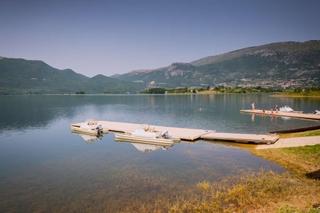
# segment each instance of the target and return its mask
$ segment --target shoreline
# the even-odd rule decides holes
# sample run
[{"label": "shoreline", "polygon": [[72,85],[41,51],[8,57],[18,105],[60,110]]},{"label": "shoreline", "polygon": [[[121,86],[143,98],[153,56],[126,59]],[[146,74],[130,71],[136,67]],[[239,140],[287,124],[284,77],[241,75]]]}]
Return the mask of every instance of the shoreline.
[{"label": "shoreline", "polygon": [[320,136],[307,136],[303,137],[299,137],[285,138],[280,138],[276,143],[268,145],[257,145],[255,149],[259,150],[264,149],[286,148],[296,147],[300,147],[314,145],[320,144]]},{"label": "shoreline", "polygon": [[274,94],[269,96],[273,97],[277,97],[282,98],[280,97],[293,98],[320,98],[320,95],[302,95],[294,94],[296,95],[292,94]]},{"label": "shoreline", "polygon": [[193,95],[197,96],[214,95],[251,95],[249,94],[260,95],[265,94],[275,98],[320,98],[320,95],[309,95],[293,94],[289,94],[273,92],[227,92],[207,91],[203,91],[195,93],[190,92],[184,93],[168,93],[164,94],[150,93],[92,93],[82,94],[64,93],[59,93],[53,94],[53,93],[31,94],[0,94],[0,96],[39,96],[43,95],[50,96],[174,96]]},{"label": "shoreline", "polygon": [[224,180],[216,182],[210,182],[206,180],[199,181],[197,184],[189,186],[196,191],[188,195],[190,197],[178,196],[168,209],[172,212],[237,212],[240,208],[246,212],[312,212],[319,212],[320,208],[320,198],[318,195],[320,192],[320,166],[318,162],[320,162],[320,144],[317,145],[289,148],[282,148],[258,150],[253,149],[249,150],[252,154],[264,159],[274,162],[286,169],[287,171],[283,173],[278,173],[265,171],[255,172],[251,173],[247,171],[237,177],[229,177]]},{"label": "shoreline", "polygon": [[151,94],[143,93],[129,94],[121,93],[107,94],[99,93],[96,93],[92,94],[0,94],[0,96],[45,96],[196,96],[215,95],[241,95],[260,94],[268,94],[266,93],[178,93],[158,94]]}]

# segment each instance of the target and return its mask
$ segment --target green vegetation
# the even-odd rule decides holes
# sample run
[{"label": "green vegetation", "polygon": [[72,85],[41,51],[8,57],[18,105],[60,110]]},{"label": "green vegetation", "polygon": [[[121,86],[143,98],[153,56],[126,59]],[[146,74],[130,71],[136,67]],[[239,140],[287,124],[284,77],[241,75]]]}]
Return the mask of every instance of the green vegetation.
[{"label": "green vegetation", "polygon": [[[173,186],[168,182],[165,192],[155,190],[155,196],[150,199],[144,198],[133,201],[129,199],[123,202],[122,212],[161,212],[183,213],[184,212],[288,212],[319,213],[320,195],[320,180],[307,178],[305,174],[320,169],[320,145],[315,146],[310,146],[293,148],[262,150],[256,150],[260,156],[278,162],[290,171],[278,174],[273,172],[269,172],[263,171],[252,173],[244,171],[242,174],[230,177],[214,182],[203,180],[188,187],[184,185],[180,185],[177,191],[177,185]],[[157,186],[158,182],[151,178],[147,190],[153,189]]]},{"label": "green vegetation", "polygon": [[279,93],[275,94],[275,96],[286,97],[320,97],[320,88],[318,87],[315,87],[311,88],[297,88],[285,90]]},{"label": "green vegetation", "polygon": [[179,193],[171,192],[167,195],[160,193],[153,199],[146,202],[133,202],[127,203],[126,207],[120,212],[132,212],[133,208],[137,212],[169,212],[173,213],[196,212],[288,212],[308,212],[310,213],[319,212],[318,206],[320,202],[320,182],[317,180],[297,177],[288,173],[278,174],[271,172],[260,171],[256,173],[243,174],[237,177],[231,177],[215,182],[201,181],[197,184],[193,185]]},{"label": "green vegetation", "polygon": [[150,94],[165,94],[166,90],[165,88],[150,88],[145,90],[141,93]]},{"label": "green vegetation", "polygon": [[218,93],[269,93],[278,91],[281,89],[265,88],[261,87],[257,86],[259,87],[214,87],[216,88],[212,89]]},{"label": "green vegetation", "polygon": [[294,133],[288,133],[280,134],[280,137],[283,138],[299,137],[315,136],[320,136],[320,130],[311,130],[309,131],[300,132]]},{"label": "green vegetation", "polygon": [[79,91],[74,94],[85,94],[85,92],[83,91]]},{"label": "green vegetation", "polygon": [[320,145],[302,147],[277,149],[255,150],[254,153],[265,158],[275,161],[291,171],[291,173],[277,174],[270,172],[261,172],[253,174],[243,174],[239,179],[233,178],[214,183],[203,181],[199,182],[196,186],[198,192],[193,194],[186,198],[179,198],[168,208],[172,212],[247,212],[253,211],[260,212],[320,212],[319,206],[320,202],[320,180],[306,178],[306,176],[313,178],[312,174],[319,178],[320,168]]},{"label": "green vegetation", "polygon": [[220,86],[216,87],[188,87],[166,88],[159,88],[161,87],[153,88],[149,88],[140,93],[151,94],[218,94],[225,93],[229,94],[236,93],[234,94],[259,93],[277,93],[272,96],[280,97],[284,96],[293,97],[297,97],[320,96],[320,88],[315,87],[311,88],[290,88],[286,89],[274,88],[266,88],[258,86],[259,87],[231,87]]},{"label": "green vegetation", "polygon": [[183,94],[196,93],[190,88],[185,87],[181,87],[179,88],[149,88],[145,89],[142,93],[147,94]]},{"label": "green vegetation", "polygon": [[97,75],[91,78],[77,73],[70,69],[60,70],[52,67],[41,61],[37,61],[20,59],[0,58],[0,95],[19,94],[74,94],[77,92],[82,91],[88,94],[93,93],[125,93],[127,92],[136,93],[140,91],[144,88],[144,85],[136,83],[128,82],[104,76],[105,75]]},{"label": "green vegetation", "polygon": [[309,172],[320,169],[320,145],[312,145],[314,146],[309,146],[290,148],[273,149],[257,150],[254,151],[254,154],[277,162],[289,169],[296,172],[298,174],[303,175]]},{"label": "green vegetation", "polygon": [[320,211],[312,207],[320,201],[319,195],[317,196],[320,192],[320,185],[319,181],[304,179],[299,179],[288,174],[277,174],[270,172],[261,172],[257,174],[242,175],[240,179],[229,179],[216,183],[200,182],[197,186],[199,192],[195,194],[188,199],[179,199],[169,208],[171,212],[256,212],[281,212],[295,210],[306,212],[315,212]]},{"label": "green vegetation", "polygon": [[278,89],[267,88],[259,87],[247,87],[249,88],[241,87],[228,87],[221,86],[212,88],[208,87],[187,87],[167,88],[150,88],[146,89],[141,93],[150,94],[209,94],[230,93],[243,93],[241,94],[250,93],[270,93],[278,91],[281,91]]},{"label": "green vegetation", "polygon": [[278,213],[319,213],[320,211],[318,207],[320,205],[316,204],[315,204],[313,208],[308,209],[304,210],[301,210],[298,208],[287,205],[282,206],[278,211]]},{"label": "green vegetation", "polygon": [[[282,150],[284,152],[288,154],[289,155],[295,156],[298,160],[296,161],[302,161],[306,163],[307,165],[311,167],[310,169],[314,168],[316,169],[320,169],[320,164],[319,166],[320,160],[320,145],[314,145],[312,146],[307,146],[300,148],[286,148]],[[304,167],[307,168],[309,167]]]}]

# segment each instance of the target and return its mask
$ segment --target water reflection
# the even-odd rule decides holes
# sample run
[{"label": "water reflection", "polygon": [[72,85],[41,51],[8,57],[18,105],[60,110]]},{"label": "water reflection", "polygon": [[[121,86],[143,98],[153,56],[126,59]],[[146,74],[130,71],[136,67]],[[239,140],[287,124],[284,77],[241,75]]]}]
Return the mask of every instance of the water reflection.
[{"label": "water reflection", "polygon": [[[125,143],[131,144],[136,149],[141,152],[145,153],[154,151],[159,150],[167,150],[175,144],[169,145],[157,145],[153,143],[151,143],[147,141],[132,141],[115,139],[114,142]],[[103,138],[103,135],[96,136],[85,134],[78,133],[76,132],[72,132],[74,136],[75,135],[76,135],[82,138],[85,143],[89,144],[93,144],[99,142],[101,142]]]},{"label": "water reflection", "polygon": [[168,149],[173,146],[166,145],[160,145],[148,144],[147,142],[143,143],[141,143],[133,141],[128,141],[116,140],[116,142],[122,142],[129,143],[133,146],[139,151],[145,153],[152,152],[158,150],[168,150]]},{"label": "water reflection", "polygon": [[276,105],[287,105],[291,106],[295,109],[307,112],[312,112],[316,109],[320,108],[320,99],[301,99],[273,98],[266,95],[236,95],[184,96],[180,96],[4,96],[0,97],[0,131],[11,129],[14,130],[38,127],[45,128],[52,122],[59,119],[67,118],[77,122],[85,120],[92,117],[103,120],[107,120],[122,121],[140,123],[148,123],[159,125],[208,129],[212,129],[225,132],[237,132],[260,133],[270,132],[279,128],[297,128],[305,126],[311,126],[319,122],[315,121],[299,120],[295,119],[289,120],[269,120],[259,117],[254,118],[254,122],[250,119],[250,115],[239,113],[239,110],[250,107],[250,103],[254,102],[262,108],[267,108]]},{"label": "water reflection", "polygon": [[91,144],[101,141],[103,136],[102,135],[96,136],[84,134],[77,133],[73,132],[74,135],[77,135],[82,138],[85,142],[85,143],[90,144]]}]

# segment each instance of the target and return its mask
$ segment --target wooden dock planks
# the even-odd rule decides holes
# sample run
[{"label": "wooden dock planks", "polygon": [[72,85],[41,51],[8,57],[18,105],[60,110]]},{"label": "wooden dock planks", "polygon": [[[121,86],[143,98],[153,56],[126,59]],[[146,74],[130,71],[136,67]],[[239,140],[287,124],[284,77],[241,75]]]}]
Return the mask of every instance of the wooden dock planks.
[{"label": "wooden dock planks", "polygon": [[195,129],[186,128],[168,127],[152,125],[145,124],[129,123],[120,122],[106,121],[98,121],[98,123],[102,125],[103,129],[107,129],[111,131],[122,132],[129,132],[137,129],[146,127],[147,126],[152,129],[159,131],[168,131],[172,137],[177,138],[184,140],[190,140],[192,141],[200,138],[201,135],[208,133],[208,131],[207,130]]},{"label": "wooden dock planks", "polygon": [[320,115],[316,114],[306,113],[288,112],[273,111],[269,110],[264,110],[258,109],[252,110],[249,109],[245,110],[240,110],[240,112],[251,113],[261,115],[276,116],[287,117],[291,117],[301,119],[305,119],[320,120]]},{"label": "wooden dock planks", "polygon": [[198,139],[209,140],[231,141],[235,142],[248,143],[255,143],[259,144],[260,143],[265,144],[274,143],[280,138],[276,135],[252,134],[227,133],[218,133],[214,131],[209,130],[195,129],[187,128],[169,127],[152,125],[132,123],[121,122],[105,121],[97,121],[102,127],[104,132],[112,131],[119,132],[130,132],[140,128],[148,127],[157,131],[168,131],[171,136],[175,138],[178,138],[182,140],[186,140],[193,141]]},{"label": "wooden dock planks", "polygon": [[270,145],[262,145],[256,146],[256,149],[262,149],[279,148],[298,147],[310,145],[313,145],[320,144],[320,136],[309,136],[307,137],[286,138],[281,138],[277,143]]}]

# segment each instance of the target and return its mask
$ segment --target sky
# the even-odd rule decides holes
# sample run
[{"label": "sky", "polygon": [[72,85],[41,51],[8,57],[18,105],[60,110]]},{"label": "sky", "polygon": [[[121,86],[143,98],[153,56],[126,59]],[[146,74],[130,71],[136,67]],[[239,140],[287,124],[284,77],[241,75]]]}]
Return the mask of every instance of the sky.
[{"label": "sky", "polygon": [[109,75],[129,72],[133,70],[159,68],[175,62],[189,62],[206,56],[219,54],[245,47],[280,41],[302,41],[320,39],[320,0],[314,0],[171,0],[140,0],[88,1],[78,0],[74,1],[16,0],[0,0],[0,56],[38,60],[42,60],[52,66],[61,69],[69,68],[91,77],[97,74]]}]

